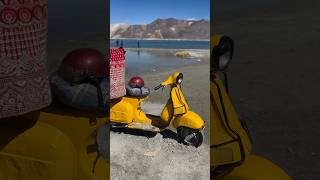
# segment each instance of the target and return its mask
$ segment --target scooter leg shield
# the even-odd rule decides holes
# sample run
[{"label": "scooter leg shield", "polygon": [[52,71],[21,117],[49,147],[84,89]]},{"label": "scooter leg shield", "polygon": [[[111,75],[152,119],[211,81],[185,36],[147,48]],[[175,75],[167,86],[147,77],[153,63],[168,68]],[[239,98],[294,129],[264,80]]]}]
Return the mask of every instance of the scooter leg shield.
[{"label": "scooter leg shield", "polygon": [[194,112],[190,111],[187,112],[187,113],[179,117],[176,117],[173,122],[173,126],[176,128],[180,127],[181,126],[190,128],[195,129],[202,129],[204,127],[205,123],[205,122],[199,115]]},{"label": "scooter leg shield", "polygon": [[270,161],[266,159],[259,156],[254,155],[251,155],[247,156],[243,164],[237,167],[229,174],[219,179],[224,180],[236,180],[234,179],[241,180],[291,180],[291,178],[279,167]]}]

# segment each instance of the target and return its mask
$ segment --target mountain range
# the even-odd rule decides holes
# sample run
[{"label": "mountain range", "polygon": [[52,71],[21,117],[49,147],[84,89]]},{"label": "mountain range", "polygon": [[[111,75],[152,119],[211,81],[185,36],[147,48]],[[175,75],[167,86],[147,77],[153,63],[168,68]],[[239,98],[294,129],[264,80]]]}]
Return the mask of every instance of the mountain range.
[{"label": "mountain range", "polygon": [[210,21],[202,19],[200,20],[181,20],[173,18],[166,19],[157,19],[152,22],[148,24],[140,25],[132,25],[125,23],[111,24],[110,29],[110,39],[119,39],[123,38],[134,39],[197,39],[201,39],[208,40],[210,36]]}]

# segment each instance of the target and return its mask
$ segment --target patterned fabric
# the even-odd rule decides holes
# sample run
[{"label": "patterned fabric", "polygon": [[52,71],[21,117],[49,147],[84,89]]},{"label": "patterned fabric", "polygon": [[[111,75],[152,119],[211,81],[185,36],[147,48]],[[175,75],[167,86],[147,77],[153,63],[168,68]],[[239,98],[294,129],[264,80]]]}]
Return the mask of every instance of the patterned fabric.
[{"label": "patterned fabric", "polygon": [[47,0],[0,0],[0,118],[15,116],[45,107],[51,103],[51,97],[49,83],[47,77],[45,64],[46,56],[47,30]]},{"label": "patterned fabric", "polygon": [[111,48],[110,51],[110,99],[113,99],[118,98],[125,95],[126,94],[125,83],[125,52],[123,48]]}]

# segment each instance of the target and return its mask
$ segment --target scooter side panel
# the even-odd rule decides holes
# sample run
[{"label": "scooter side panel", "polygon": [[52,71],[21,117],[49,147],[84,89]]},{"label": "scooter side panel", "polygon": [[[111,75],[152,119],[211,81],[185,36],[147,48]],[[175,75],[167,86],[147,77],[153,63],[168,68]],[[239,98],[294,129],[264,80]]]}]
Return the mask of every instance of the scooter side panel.
[{"label": "scooter side panel", "polygon": [[204,127],[205,123],[205,122],[199,115],[194,112],[190,111],[187,112],[187,113],[179,117],[176,117],[173,121],[173,125],[176,129],[177,128],[181,126],[188,127],[194,129],[202,129]]},{"label": "scooter side panel", "polygon": [[171,91],[171,97],[173,104],[174,111],[174,115],[178,115],[183,114],[189,111],[189,107],[187,102],[179,86],[175,86],[177,87],[173,87]]},{"label": "scooter side panel", "polygon": [[210,151],[210,162],[211,166],[212,164],[216,167],[223,165],[236,163],[240,161],[241,161],[241,155],[240,148],[238,143],[234,141],[227,144],[222,145],[218,147],[211,148]]},{"label": "scooter side panel", "polygon": [[[240,121],[237,113],[234,108],[231,100],[224,87],[223,83],[219,77],[217,73],[216,75],[215,73],[216,77],[210,87],[212,97],[217,106],[216,111],[221,115],[219,121],[217,120],[219,119],[213,119],[213,121],[218,122],[223,122],[222,124],[224,128],[220,128],[220,126],[217,127],[219,127],[221,131],[225,131],[232,134],[229,134],[234,136],[236,134],[231,131],[235,131],[239,135],[243,145],[245,147],[244,149],[246,154],[250,154],[252,147],[251,142],[249,136],[243,127]],[[218,131],[212,131],[211,136],[212,141],[218,140],[218,135],[219,137]],[[222,142],[214,142],[217,143],[224,143]],[[225,111],[225,116],[224,113],[224,109]],[[239,137],[235,137],[233,138],[237,138]]]},{"label": "scooter side panel", "polygon": [[237,167],[229,174],[221,178],[221,180],[274,180],[291,180],[291,178],[279,167],[270,161],[264,158],[255,155],[251,155],[246,157],[246,159],[242,165]]},{"label": "scooter side panel", "polygon": [[40,114],[39,122],[40,121],[55,127],[62,133],[71,140],[71,142],[77,151],[74,154],[77,160],[76,166],[76,170],[74,174],[75,179],[81,180],[92,179],[105,179],[109,177],[108,173],[108,163],[103,157],[99,155],[98,150],[95,144],[96,142],[96,130],[100,127],[106,124],[107,118],[102,115],[98,115],[94,112],[77,111],[77,110],[59,107],[50,107]]}]

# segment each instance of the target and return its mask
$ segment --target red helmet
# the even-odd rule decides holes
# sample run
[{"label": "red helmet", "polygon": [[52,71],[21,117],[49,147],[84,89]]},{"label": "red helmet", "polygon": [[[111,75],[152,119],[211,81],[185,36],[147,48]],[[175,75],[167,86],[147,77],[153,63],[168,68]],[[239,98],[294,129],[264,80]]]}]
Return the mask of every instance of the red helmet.
[{"label": "red helmet", "polygon": [[81,48],[72,51],[65,56],[59,68],[58,73],[61,77],[67,81],[72,82],[77,82],[85,80],[89,77],[94,78],[103,78],[107,77],[109,73],[106,58],[101,52],[95,49],[87,48]]},{"label": "red helmet", "polygon": [[137,76],[133,77],[132,77],[129,81],[128,85],[132,88],[140,88],[144,86],[144,81],[141,77]]}]

